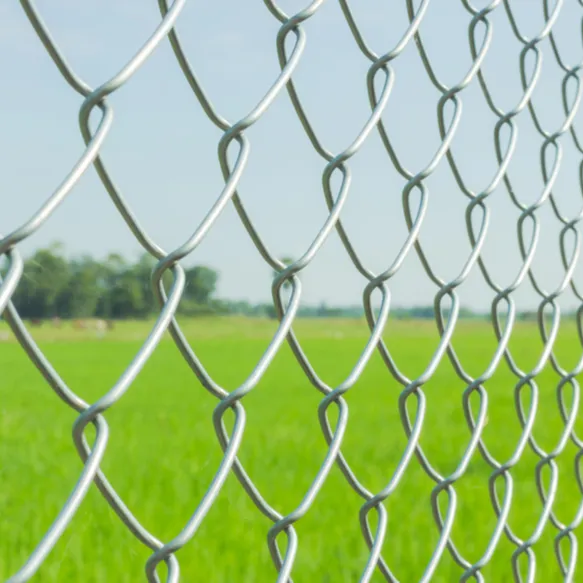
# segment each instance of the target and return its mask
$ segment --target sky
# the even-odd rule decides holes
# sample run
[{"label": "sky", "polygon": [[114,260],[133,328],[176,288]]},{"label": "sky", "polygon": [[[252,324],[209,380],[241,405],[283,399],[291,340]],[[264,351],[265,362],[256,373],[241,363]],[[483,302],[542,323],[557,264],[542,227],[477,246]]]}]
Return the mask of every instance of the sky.
[{"label": "sky", "polygon": [[[188,85],[166,39],[131,80],[108,98],[115,117],[102,152],[107,168],[147,232],[167,250],[177,247],[192,234],[224,187],[217,152],[221,132],[210,122]],[[0,93],[0,233],[7,234],[25,222],[60,183],[84,149],[77,118],[83,98],[67,85],[41,44],[18,2],[0,3],[0,67],[4,88]],[[240,194],[259,233],[275,255],[299,257],[313,240],[328,215],[321,181],[326,162],[314,151],[284,91],[247,134],[252,150],[240,184]],[[279,72],[275,41],[280,25],[261,1],[187,2],[177,26],[190,62],[217,111],[232,123],[247,115],[273,83]],[[336,154],[348,147],[370,117],[365,78],[371,64],[358,48],[336,1],[328,0],[304,26],[308,41],[293,79],[321,143]],[[148,38],[160,20],[157,3],[132,0],[39,1],[35,4],[74,70],[94,88],[112,77]],[[365,266],[378,273],[392,263],[407,235],[401,200],[406,181],[396,172],[375,131],[348,164],[354,177],[341,218]],[[134,259],[142,251],[91,167],[46,224],[18,247],[24,255],[58,240],[72,257],[87,253],[102,259],[114,251]],[[409,170],[417,173],[429,163],[440,143],[436,109],[440,94],[430,81],[413,42],[393,63],[395,81],[383,119],[400,158]],[[269,302],[272,271],[255,248],[231,204],[184,265],[206,264],[220,271],[218,296],[232,299]],[[456,278],[471,251],[463,215],[469,202],[457,185],[444,158],[426,182],[429,203],[420,238],[434,271],[445,280]],[[476,79],[461,93],[462,119],[451,149],[467,184],[477,193],[488,185],[497,169],[493,135],[497,117],[489,110]],[[420,31],[438,79],[450,86],[462,80],[471,64],[468,35],[471,17],[460,0],[432,0]],[[366,280],[357,272],[334,231],[302,275],[304,304],[360,304]],[[483,257],[494,279],[502,286],[510,285],[521,266],[516,225],[520,214],[502,186],[487,199],[491,214]],[[522,93],[519,70],[520,44],[513,36],[502,4],[491,14],[493,41],[482,68],[495,101],[504,111],[516,106]],[[352,11],[367,42],[379,55],[393,49],[408,25],[405,1],[352,0]],[[528,205],[541,195],[543,184],[539,161],[542,141],[526,111],[517,118],[518,140],[509,171],[517,197]],[[546,41],[541,44],[542,72],[532,99],[544,127],[551,132],[561,126],[564,116],[561,99],[562,74]],[[563,274],[559,243],[560,226],[547,203],[539,212],[541,233],[533,268],[546,291],[557,287]],[[394,305],[430,305],[437,291],[413,251],[390,283]],[[564,216],[575,217],[581,209],[580,156],[569,135],[562,137],[563,153],[555,195]],[[555,28],[563,60],[572,65],[582,60],[581,23],[583,8],[574,0],[566,0]],[[459,290],[462,306],[487,311],[494,296],[476,267]],[[530,38],[544,27],[543,0],[511,0],[522,33]],[[527,281],[515,294],[519,307],[530,309],[539,301]],[[288,0],[278,4],[292,15],[307,3]],[[561,304],[572,308],[576,298],[566,292]]]}]

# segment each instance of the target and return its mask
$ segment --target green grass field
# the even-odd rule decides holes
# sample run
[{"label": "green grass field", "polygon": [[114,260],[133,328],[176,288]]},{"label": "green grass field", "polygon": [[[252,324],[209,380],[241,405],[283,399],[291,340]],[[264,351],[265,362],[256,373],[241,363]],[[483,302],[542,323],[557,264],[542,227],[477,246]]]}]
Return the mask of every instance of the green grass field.
[{"label": "green grass field", "polygon": [[[103,468],[125,501],[148,529],[163,541],[174,537],[190,517],[218,467],[222,455],[212,425],[212,412],[217,401],[202,388],[170,339],[166,338],[125,396],[105,414],[112,430]],[[21,566],[58,513],[82,467],[70,437],[75,414],[55,396],[16,342],[0,343],[0,580],[4,580]],[[326,454],[316,412],[322,396],[312,387],[286,344],[258,386],[244,400],[248,421],[239,457],[267,500],[283,514],[298,506]],[[185,582],[275,581],[276,575],[265,540],[271,523],[260,514],[232,475],[195,537],[177,555]],[[136,541],[93,487],[71,524],[33,581],[143,582],[144,564],[151,552]],[[357,581],[368,555],[359,527],[358,512],[362,502],[335,467],[307,516],[298,523],[299,549],[293,572],[295,581],[338,582]],[[406,442],[396,406],[400,389],[376,352],[362,377],[346,396],[351,415],[343,450],[360,480],[372,491],[379,491],[389,482]],[[31,330],[48,357],[73,390],[92,403],[109,390],[138,350],[152,323],[123,323],[101,340],[92,332],[44,327]],[[414,458],[395,493],[386,503],[390,521],[383,555],[401,582],[414,582],[421,576],[439,537],[428,498],[434,485]],[[260,358],[276,326],[271,321],[233,319],[186,320],[183,329],[211,375],[229,391],[240,385]],[[426,387],[427,411],[421,442],[430,461],[444,475],[455,469],[470,436],[461,411],[463,386],[446,359]],[[348,375],[366,342],[368,331],[364,321],[299,321],[294,328],[319,375],[334,386]],[[455,485],[459,500],[453,538],[465,558],[475,562],[483,553],[496,522],[486,487],[491,468],[476,454],[465,476]],[[485,440],[491,451],[502,462],[511,456],[521,431],[513,404],[515,379],[504,364],[486,387],[490,398]],[[439,339],[433,323],[398,322],[390,324],[385,338],[402,371],[411,378],[422,373]],[[510,523],[518,537],[530,537],[542,509],[534,478],[538,458],[528,449],[513,472],[515,483]],[[478,375],[486,368],[495,349],[495,337],[488,323],[461,322],[453,342],[468,373]],[[556,403],[557,376],[548,366],[537,380],[540,388],[539,409],[534,433],[541,446],[550,451],[558,441],[563,427]],[[559,460],[560,478],[555,508],[560,521],[571,522],[581,501],[573,466],[576,447],[569,443]],[[518,364],[525,370],[533,366],[543,348],[534,325],[518,324],[510,344]],[[553,550],[554,527],[549,523],[536,547],[537,581],[562,581]],[[513,581],[509,558],[514,548],[504,536],[484,575],[489,582]],[[582,351],[573,322],[562,326],[556,351],[565,369],[573,367]],[[462,573],[446,551],[433,581],[457,581]]]}]

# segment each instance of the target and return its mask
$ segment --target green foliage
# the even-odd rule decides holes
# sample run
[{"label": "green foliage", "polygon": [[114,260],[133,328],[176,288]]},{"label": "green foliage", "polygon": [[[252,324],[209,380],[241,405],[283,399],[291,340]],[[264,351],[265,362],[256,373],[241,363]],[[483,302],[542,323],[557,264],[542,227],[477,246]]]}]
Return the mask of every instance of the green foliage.
[{"label": "green foliage", "polygon": [[52,317],[58,315],[63,306],[63,297],[71,281],[72,269],[68,261],[59,254],[60,247],[54,244],[51,248],[38,250],[33,256],[26,260],[24,267],[24,274],[14,297],[14,304],[21,314],[27,317],[34,318]]},{"label": "green foliage", "polygon": [[69,278],[66,286],[60,291],[56,305],[58,314],[67,317],[90,317],[96,313],[99,300],[107,291],[103,276],[103,266],[89,257],[85,257],[79,260],[73,260],[68,264]]},{"label": "green foliage", "polygon": [[205,266],[197,266],[186,271],[187,284],[184,295],[187,299],[191,299],[195,303],[202,306],[207,305],[215,289],[218,278],[217,272]]},{"label": "green foliage", "polygon": [[[13,298],[14,303],[23,318],[40,319],[58,316],[64,318],[86,318],[93,317],[122,319],[127,318],[144,318],[159,309],[150,278],[157,260],[144,253],[135,264],[129,263],[118,254],[110,254],[102,263],[88,256],[69,260],[63,255],[61,246],[54,245],[49,248],[39,250],[25,262],[23,277]],[[219,275],[209,267],[194,267],[186,270],[187,290],[184,297],[185,313],[213,313],[209,308]],[[174,276],[168,271],[163,278],[165,289],[169,291]]]}]

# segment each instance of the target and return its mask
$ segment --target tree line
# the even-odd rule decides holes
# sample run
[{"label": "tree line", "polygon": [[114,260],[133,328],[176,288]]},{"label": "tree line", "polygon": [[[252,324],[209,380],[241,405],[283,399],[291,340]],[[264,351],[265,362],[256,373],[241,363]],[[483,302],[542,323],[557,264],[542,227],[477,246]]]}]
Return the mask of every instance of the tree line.
[{"label": "tree line", "polygon": [[[40,249],[25,260],[23,275],[12,298],[15,307],[23,319],[40,320],[53,318],[72,319],[99,318],[108,320],[147,318],[160,310],[151,285],[151,274],[156,262],[149,254],[144,254],[132,263],[119,254],[111,254],[101,261],[87,255],[70,259],[65,256],[63,245],[56,243],[46,248]],[[218,271],[203,265],[185,269],[186,281],[178,312],[186,316],[209,315],[240,315],[250,317],[276,318],[276,310],[272,303],[255,303],[217,298],[215,294],[219,276]],[[298,316],[315,318],[324,317],[361,317],[364,313],[361,307],[329,307],[325,303],[318,306],[303,306]],[[165,289],[169,290],[172,280],[171,272],[164,275]],[[283,263],[289,263],[292,259],[286,258]]]},{"label": "tree line", "polygon": [[[21,317],[28,319],[65,318],[89,318],[96,317],[106,319],[145,318],[159,309],[151,284],[151,274],[156,261],[148,254],[144,254],[135,262],[129,262],[119,254],[110,254],[103,262],[88,256],[70,259],[64,256],[62,245],[54,244],[47,248],[40,249],[25,260],[23,274],[12,300]],[[187,315],[212,311],[213,298],[218,280],[218,272],[206,266],[196,266],[185,270],[186,284],[180,307],[182,313]],[[168,272],[165,276],[166,290],[171,285],[172,275]]]},{"label": "tree line", "polygon": [[[146,318],[160,310],[151,285],[151,276],[156,260],[148,254],[143,254],[134,262],[129,261],[119,254],[111,254],[101,261],[89,256],[66,258],[62,244],[57,243],[37,251],[25,260],[23,273],[12,300],[21,316],[26,319],[47,319],[56,317],[66,319],[99,318],[108,320]],[[178,309],[179,313],[189,316],[204,315],[236,315],[275,318],[277,314],[272,303],[255,303],[217,298],[215,294],[219,276],[218,272],[210,267],[201,265],[185,269],[186,284]],[[364,316],[363,305],[339,307],[322,303],[316,306],[300,306],[298,317],[317,318],[360,318]],[[435,315],[433,305],[407,308],[394,307],[391,311],[391,319],[434,319]],[[488,313],[480,314],[467,309],[461,309],[460,318],[465,319],[490,318]],[[522,320],[536,319],[536,313],[522,312],[517,315]],[[173,277],[169,272],[164,275],[165,288],[169,290]],[[292,259],[284,258],[283,263],[290,263]],[[0,273],[4,272],[0,264]]]}]

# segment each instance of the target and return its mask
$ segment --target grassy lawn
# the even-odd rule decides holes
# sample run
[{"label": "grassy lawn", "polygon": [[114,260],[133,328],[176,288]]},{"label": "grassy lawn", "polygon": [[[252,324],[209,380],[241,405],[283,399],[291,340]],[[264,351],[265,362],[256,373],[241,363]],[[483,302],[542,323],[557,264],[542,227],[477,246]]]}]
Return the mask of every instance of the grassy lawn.
[{"label": "grassy lawn", "polygon": [[[219,466],[221,454],[211,420],[217,400],[202,387],[169,338],[165,339],[124,397],[106,413],[111,432],[103,468],[118,492],[147,529],[164,541],[176,536],[193,512]],[[10,340],[0,343],[0,577],[3,581],[21,566],[58,513],[79,475],[81,464],[72,442],[71,431],[76,415],[55,396],[17,343]],[[243,400],[247,413],[247,424],[239,457],[266,500],[284,515],[297,508],[327,453],[316,411],[322,396],[309,382],[286,344],[256,388]],[[226,582],[275,581],[276,575],[265,540],[271,524],[252,503],[232,475],[196,535],[178,554],[183,581]],[[151,552],[134,539],[93,486],[70,526],[36,575],[33,581],[143,582],[144,564]],[[298,523],[299,548],[293,572],[295,581],[342,582],[357,581],[369,554],[359,528],[358,514],[362,501],[335,466],[307,516]],[[379,492],[389,481],[407,444],[397,407],[400,388],[376,352],[360,379],[345,397],[351,410],[343,450],[356,475],[369,490]],[[54,329],[47,324],[31,330],[52,363],[73,390],[92,403],[111,388],[140,347],[152,323],[120,323],[102,339],[90,330]],[[439,538],[429,499],[434,484],[414,457],[395,492],[386,502],[389,524],[383,555],[401,582],[419,580]],[[275,322],[229,318],[184,321],[184,331],[210,374],[228,391],[237,388],[253,370],[275,330]],[[456,468],[470,437],[462,409],[463,384],[446,358],[425,388],[427,410],[421,444],[432,465],[445,476]],[[319,376],[334,387],[349,374],[366,342],[369,333],[364,321],[299,321],[294,329]],[[458,501],[453,538],[462,555],[472,563],[483,555],[496,523],[487,488],[491,469],[476,452],[466,473],[455,485]],[[515,378],[504,362],[486,387],[489,397],[488,424],[483,435],[490,452],[502,463],[510,458],[521,433],[514,402]],[[435,325],[429,322],[397,322],[389,324],[385,339],[402,372],[412,379],[422,373],[438,343]],[[518,537],[529,538],[543,510],[535,482],[535,466],[540,459],[528,448],[513,471],[514,491],[509,523]],[[476,376],[485,370],[495,351],[495,335],[487,323],[460,322],[453,343],[468,374]],[[538,378],[539,400],[534,435],[546,452],[557,446],[563,427],[557,405],[556,389],[559,377],[548,366]],[[570,441],[557,462],[561,474],[554,508],[558,519],[565,523],[572,521],[582,500],[573,469],[577,449]],[[534,324],[517,324],[510,346],[521,369],[530,370],[543,348]],[[550,582],[562,580],[552,545],[557,531],[549,522],[534,549],[537,561],[536,581]],[[484,574],[487,581],[513,581],[510,558],[515,547],[504,536]],[[573,323],[563,324],[555,351],[565,369],[573,368],[582,350]],[[433,581],[456,581],[463,572],[445,551]],[[372,581],[385,580],[378,572]]]}]

